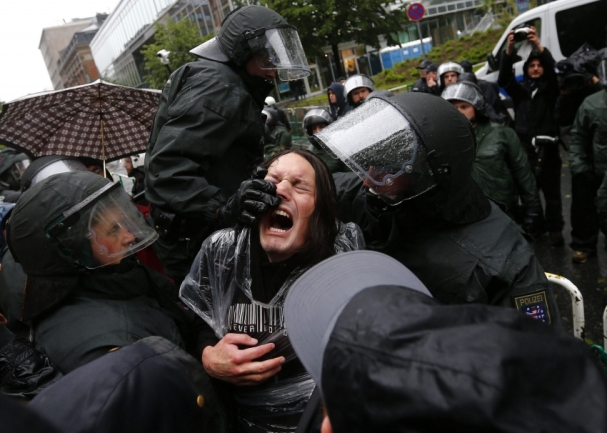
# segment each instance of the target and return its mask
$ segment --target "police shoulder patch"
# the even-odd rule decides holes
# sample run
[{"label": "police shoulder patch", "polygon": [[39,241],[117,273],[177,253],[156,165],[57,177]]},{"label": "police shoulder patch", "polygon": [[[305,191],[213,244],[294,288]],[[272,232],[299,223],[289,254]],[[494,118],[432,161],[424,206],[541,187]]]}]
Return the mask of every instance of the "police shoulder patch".
[{"label": "police shoulder patch", "polygon": [[539,291],[520,296],[513,297],[515,306],[518,310],[531,317],[545,323],[550,324],[551,320],[546,291]]}]

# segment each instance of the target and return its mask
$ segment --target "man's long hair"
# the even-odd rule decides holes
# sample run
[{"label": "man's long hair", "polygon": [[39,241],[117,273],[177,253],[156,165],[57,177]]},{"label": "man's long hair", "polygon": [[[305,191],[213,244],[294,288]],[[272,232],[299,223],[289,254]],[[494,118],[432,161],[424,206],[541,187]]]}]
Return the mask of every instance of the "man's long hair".
[{"label": "man's long hair", "polygon": [[336,190],[335,184],[329,169],[322,159],[307,150],[295,149],[289,149],[275,155],[263,163],[262,167],[267,169],[280,157],[287,154],[295,154],[302,157],[310,163],[314,170],[316,187],[315,194],[315,206],[308,229],[308,240],[301,251],[297,253],[305,264],[313,265],[335,254],[334,245],[338,230],[338,220]]}]

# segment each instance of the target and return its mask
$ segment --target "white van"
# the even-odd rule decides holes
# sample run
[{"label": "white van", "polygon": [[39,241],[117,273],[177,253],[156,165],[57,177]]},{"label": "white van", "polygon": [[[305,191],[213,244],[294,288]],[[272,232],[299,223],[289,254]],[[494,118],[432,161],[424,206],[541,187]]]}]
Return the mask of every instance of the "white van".
[{"label": "white van", "polygon": [[[507,45],[507,36],[510,30],[522,24],[532,25],[536,28],[543,46],[548,48],[556,61],[566,58],[586,42],[597,50],[607,45],[607,0],[557,0],[532,9],[518,16],[512,21],[504,32],[496,46],[488,56],[488,62],[476,74],[479,79],[496,82],[498,77],[499,65],[502,54]],[[515,43],[517,54],[521,59],[515,63],[515,76],[520,80],[523,74],[522,67],[532,48],[531,44],[527,41]]]}]

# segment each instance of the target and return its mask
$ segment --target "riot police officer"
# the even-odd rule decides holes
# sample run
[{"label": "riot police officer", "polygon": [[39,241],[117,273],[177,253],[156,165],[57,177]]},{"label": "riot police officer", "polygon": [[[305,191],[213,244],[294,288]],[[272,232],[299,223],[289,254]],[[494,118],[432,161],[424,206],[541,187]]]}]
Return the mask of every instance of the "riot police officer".
[{"label": "riot police officer", "polygon": [[331,173],[342,172],[346,172],[350,171],[342,161],[331,156],[318,142],[313,136],[315,134],[319,132],[331,123],[334,122],[332,116],[324,109],[315,108],[308,111],[303,119],[302,124],[312,146],[312,152],[321,158],[325,162]]},{"label": "riot police officer", "polygon": [[214,38],[191,50],[200,60],[182,66],[172,74],[163,91],[146,153],[145,168],[146,198],[152,205],[154,225],[161,237],[156,246],[157,253],[168,275],[179,284],[186,274],[204,238],[223,224],[218,219],[219,209],[249,175],[252,162],[263,159],[263,142],[264,126],[261,114],[265,98],[274,87],[272,79],[277,78],[283,81],[297,80],[309,75],[310,71],[297,31],[282,16],[266,7],[252,5],[236,9],[227,16]]},{"label": "riot police officer", "polygon": [[13,258],[22,266],[27,278],[25,286],[21,320],[31,324],[31,337],[39,349],[46,353],[62,372],[66,373],[115,349],[132,343],[147,336],[161,336],[183,347],[188,325],[188,316],[176,301],[176,290],[167,278],[139,263],[133,254],[154,242],[159,235],[147,223],[126,192],[117,184],[87,171],[76,171],[50,176],[25,191],[13,210],[7,229],[7,239]]},{"label": "riot police officer", "polygon": [[413,272],[439,301],[451,304],[481,303],[511,307],[532,314],[546,322],[560,323],[560,317],[552,291],[532,247],[515,223],[485,197],[471,176],[476,146],[475,135],[470,122],[448,101],[425,94],[412,92],[391,97],[373,96],[357,109],[358,123],[338,120],[316,134],[317,138],[352,169],[355,174],[336,174],[341,221],[355,221],[363,230],[367,246],[396,258]]}]

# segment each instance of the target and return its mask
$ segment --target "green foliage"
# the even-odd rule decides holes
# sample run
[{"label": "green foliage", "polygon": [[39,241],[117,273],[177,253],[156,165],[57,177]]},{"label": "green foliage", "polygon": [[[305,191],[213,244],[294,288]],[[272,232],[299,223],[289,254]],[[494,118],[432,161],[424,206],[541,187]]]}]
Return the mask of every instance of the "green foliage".
[{"label": "green foliage", "polygon": [[398,40],[395,36],[397,32],[401,30],[404,22],[408,21],[405,8],[399,8],[387,13],[385,7],[391,2],[384,0],[358,0],[354,2],[347,0],[263,0],[263,4],[278,12],[291,24],[297,28],[305,51],[308,55],[322,55],[322,47],[333,46],[343,42],[354,41],[359,44],[374,46],[379,48],[379,36],[384,35],[387,39],[389,45],[398,45]]},{"label": "green foliage", "polygon": [[196,57],[189,53],[189,50],[209,39],[214,35],[210,34],[203,38],[197,25],[188,19],[184,19],[176,23],[170,19],[165,23],[160,22],[156,24],[156,31],[154,35],[154,43],[144,46],[140,53],[144,56],[145,68],[148,73],[144,78],[149,84],[151,88],[162,89],[168,78],[166,66],[161,63],[157,56],[158,51],[163,49],[170,51],[169,60],[169,66],[173,71],[183,65],[196,59]]},{"label": "green foliage", "polygon": [[409,68],[405,73],[413,79],[417,79],[421,76],[420,71],[419,69],[415,68]]},{"label": "green foliage", "polygon": [[[432,62],[441,63],[448,61],[458,61],[467,60],[474,64],[482,62],[486,60],[486,56],[493,48],[501,36],[502,30],[490,30],[483,33],[475,33],[470,36],[466,36],[462,37],[457,40],[451,40],[440,46],[435,46],[427,55]],[[417,58],[395,64],[393,68],[385,70],[375,76],[374,79],[378,88],[386,88],[399,86],[413,81],[419,77],[419,71],[416,67],[421,62],[421,58]]]}]

